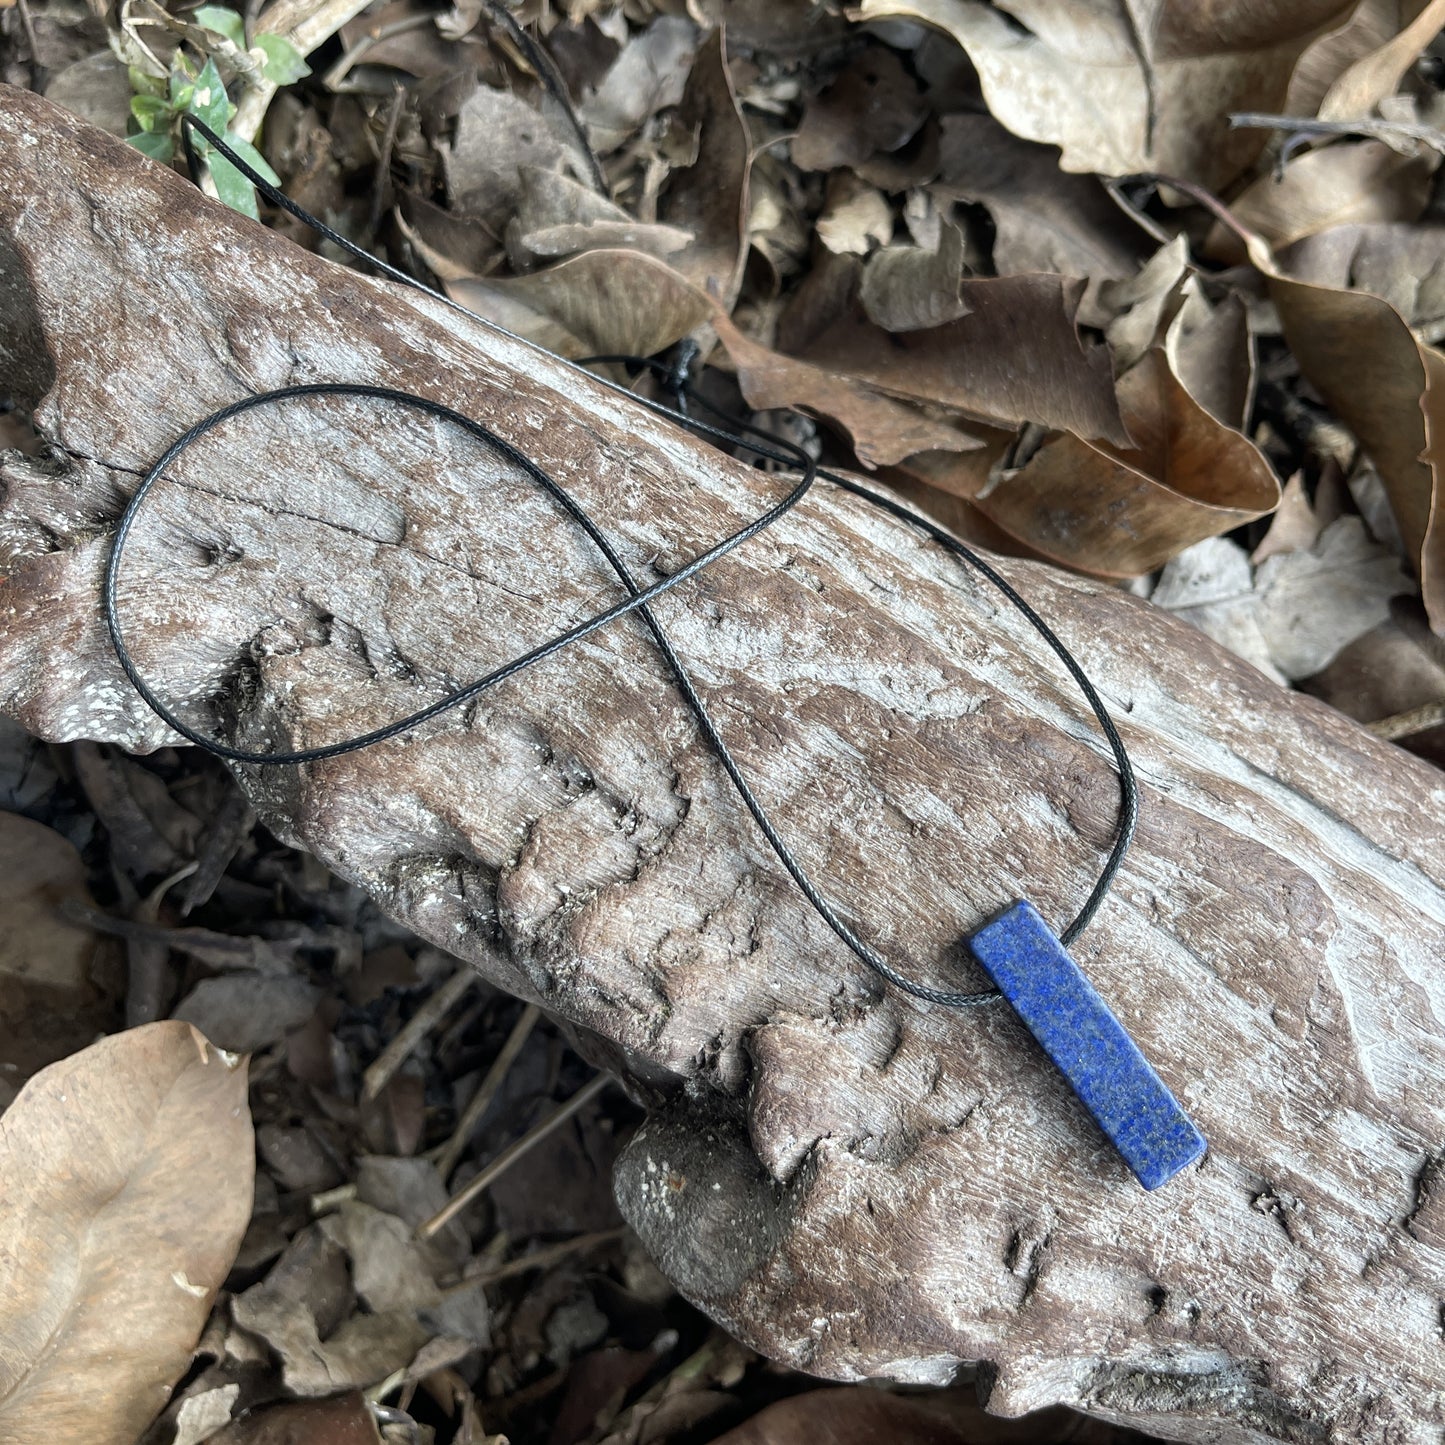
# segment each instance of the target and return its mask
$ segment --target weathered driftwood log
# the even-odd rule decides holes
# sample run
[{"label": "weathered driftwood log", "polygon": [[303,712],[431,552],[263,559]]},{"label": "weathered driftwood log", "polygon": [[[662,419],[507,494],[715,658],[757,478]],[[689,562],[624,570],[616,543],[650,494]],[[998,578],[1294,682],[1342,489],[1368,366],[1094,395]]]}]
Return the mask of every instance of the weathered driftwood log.
[{"label": "weathered driftwood log", "polygon": [[[1088,662],[1138,759],[1146,799],[1139,842],[1111,900],[1075,952],[1212,1141],[1205,1162],[1153,1196],[1139,1189],[1005,1007],[955,1014],[884,991],[806,906],[757,835],[635,621],[621,623],[414,736],[314,767],[240,772],[263,816],[422,933],[577,1027],[652,1108],[616,1179],[626,1213],[681,1289],[758,1348],[823,1375],[943,1381],[978,1360],[991,1408],[1009,1415],[1060,1401],[1186,1441],[1439,1441],[1445,1410],[1445,778],[1311,700],[1282,691],[1184,626],[1119,593],[1027,564],[1007,568]],[[0,705],[38,734],[153,748],[167,739],[113,663],[96,602],[111,520],[138,473],[189,423],[248,392],[308,381],[361,380],[419,391],[491,422],[576,491],[638,568],[671,569],[763,507],[778,487],[514,339],[295,249],[43,101],[8,91],[0,102],[0,384],[35,398],[54,461],[4,463]],[[1019,893],[1064,921],[1092,879],[1115,817],[1116,780],[1068,679],[1019,618],[906,527],[822,486],[801,510],[657,606],[747,769],[805,861],[889,955],[933,981],[973,980],[959,937]],[[446,426],[372,404],[331,401],[250,413],[183,458],[133,543],[125,603],[140,665],[195,718],[248,745],[316,743],[378,726],[617,597],[616,585],[571,526],[514,470]]]}]

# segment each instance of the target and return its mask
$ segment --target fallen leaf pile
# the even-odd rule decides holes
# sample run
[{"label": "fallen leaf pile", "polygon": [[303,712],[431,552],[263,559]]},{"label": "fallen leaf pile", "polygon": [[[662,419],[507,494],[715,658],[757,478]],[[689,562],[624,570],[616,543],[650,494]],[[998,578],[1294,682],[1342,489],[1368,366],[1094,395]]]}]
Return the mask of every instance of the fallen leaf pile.
[{"label": "fallen leaf pile", "polygon": [[[1283,681],[1307,680],[1400,609],[1445,632],[1445,509],[1437,476],[1445,319],[1445,228],[1434,200],[1442,151],[1445,0],[1107,4],[1069,0],[773,0],[576,0],[504,11],[492,0],[465,0],[440,13],[411,0],[357,3],[332,34],[312,33],[283,5],[257,15],[251,34],[278,30],[310,59],[312,75],[258,95],[218,40],[214,58],[240,100],[233,130],[253,136],[295,200],[508,328],[564,353],[660,354],[684,339],[700,344],[716,400],[780,420],[835,464],[875,474],[973,540],[1152,592]],[[105,10],[103,25],[45,27],[44,87],[122,133],[132,128],[126,67],[160,66],[198,33],[157,8]],[[1286,487],[1322,524],[1311,533],[1277,524]],[[284,214],[274,220],[304,246],[324,244]]]},{"label": "fallen leaf pile", "polygon": [[[189,7],[178,0],[0,1],[0,79],[38,89],[122,136],[165,109],[165,80],[213,61],[236,106],[229,133],[256,144],[290,196],[329,224],[515,332],[570,356],[697,346],[709,398],[899,492],[974,542],[1109,580],[1177,613],[1258,667],[1445,765],[1445,233],[1445,0],[564,0],[473,0]],[[758,1360],[687,1311],[622,1230],[605,1183],[631,1108],[615,1096],[592,1103],[438,1231],[418,1231],[470,1177],[584,1083],[586,1072],[550,1027],[379,917],[364,898],[266,836],[224,774],[185,753],[138,761],[86,743],[55,749],[0,731],[0,1441],[305,1442],[543,1440],[566,1445],[847,1435],[873,1416]],[[995,1435],[965,1408],[928,1412],[880,1393],[870,1439],[1123,1439],[1052,1424]],[[44,452],[25,418],[0,397],[0,445]],[[232,1055],[247,1054],[258,1169],[251,1189],[244,1078]],[[328,243],[263,204],[261,218],[307,248]],[[310,73],[265,74],[262,59],[304,55]],[[90,1410],[84,1433],[66,1436],[65,1409]]]}]

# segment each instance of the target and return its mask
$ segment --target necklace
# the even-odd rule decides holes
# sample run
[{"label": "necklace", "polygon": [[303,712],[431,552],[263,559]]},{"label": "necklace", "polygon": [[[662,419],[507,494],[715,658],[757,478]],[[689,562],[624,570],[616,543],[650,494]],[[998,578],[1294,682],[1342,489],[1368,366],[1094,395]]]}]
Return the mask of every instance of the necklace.
[{"label": "necklace", "polygon": [[[256,394],[210,413],[170,445],[147,471],[121,513],[105,574],[102,601],[107,628],[119,663],[143,700],[179,736],[228,762],[252,765],[303,765],[375,745],[437,717],[628,614],[636,613],[650,633],[706,739],[770,847],[812,907],[858,958],[895,988],[930,1004],[968,1009],[1006,998],[1145,1188],[1156,1189],[1205,1153],[1204,1138],[1066,950],[1100,908],[1132,841],[1138,814],[1138,789],[1125,745],[1101,697],[1072,653],[1005,577],[973,550],[900,502],[837,473],[821,470],[802,448],[714,409],[692,389],[688,372],[692,354],[671,368],[650,358],[602,356],[588,362],[618,362],[653,371],[673,397],[675,406],[651,401],[595,375],[587,375],[705,439],[746,446],[760,459],[800,473],[788,494],[751,521],[655,584],[641,587],[596,521],[565,488],[517,448],[480,422],[428,398],[395,389],[356,383],[318,383]],[[778,831],[734,758],[685,666],[649,604],[765,529],[800,503],[819,477],[920,530],[1000,592],[1056,654],[1082,692],[1109,745],[1120,781],[1121,802],[1111,851],[1078,915],[1056,937],[1031,903],[1020,899],[970,935],[968,948],[996,987],[972,993],[938,988],[909,979],[855,932],[820,891]],[[172,464],[198,439],[242,413],[289,399],[356,396],[442,419],[507,459],[547,493],[560,510],[582,528],[628,594],[622,600],[421,710],[373,731],[321,747],[265,753],[229,746],[183,722],[145,680],[127,644],[120,618],[120,583],[126,546],[144,501]],[[287,211],[359,259],[480,322],[474,314],[339,235],[266,182],[202,122],[182,116],[187,155],[196,171],[190,131],[195,128],[272,203]],[[719,426],[691,415],[688,403],[710,412]]]}]

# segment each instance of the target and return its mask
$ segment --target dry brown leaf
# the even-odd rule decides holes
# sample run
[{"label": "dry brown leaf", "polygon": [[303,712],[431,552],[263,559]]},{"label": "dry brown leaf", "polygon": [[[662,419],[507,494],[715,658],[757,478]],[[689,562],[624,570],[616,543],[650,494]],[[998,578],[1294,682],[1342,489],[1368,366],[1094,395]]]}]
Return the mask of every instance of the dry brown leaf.
[{"label": "dry brown leaf", "polygon": [[630,249],[661,257],[683,251],[693,240],[692,232],[675,226],[643,223],[578,181],[557,172],[529,166],[521,168],[522,195],[515,217],[508,227],[508,242],[516,269],[525,269],[538,258],[552,259],[597,249]]},{"label": "dry brown leaf", "polygon": [[208,1437],[208,1445],[381,1445],[381,1437],[373,1415],[361,1393],[352,1392],[331,1399],[311,1401],[288,1401],[250,1412],[245,1418]]},{"label": "dry brown leaf", "polygon": [[829,86],[809,101],[790,150],[793,162],[805,171],[828,171],[842,167],[856,168],[877,154],[895,152],[915,136],[929,114],[929,106],[896,54],[884,46],[869,43]]},{"label": "dry brown leaf", "polygon": [[850,376],[895,396],[951,410],[997,425],[1014,426],[1028,421],[1126,445],[1128,438],[1116,401],[1110,360],[1106,348],[1086,344],[1074,324],[1084,282],[1043,274],[963,280],[958,293],[968,312],[958,319],[936,327],[891,334],[871,322],[859,301],[861,267],[851,258],[839,258],[831,276],[813,272],[818,284],[801,287],[779,333],[780,348],[827,371]]},{"label": "dry brown leaf", "polygon": [[1341,26],[1324,33],[1308,45],[1295,68],[1281,113],[1293,116],[1313,116],[1330,87],[1351,65],[1386,45],[1410,24],[1429,0],[1362,0]]},{"label": "dry brown leaf", "polygon": [[688,74],[700,38],[696,25],[681,15],[662,15],[628,41],[594,92],[584,98],[578,108],[593,148],[603,156],[620,147],[654,112],[682,101]]},{"label": "dry brown leaf", "polygon": [[295,1236],[265,1280],[233,1299],[231,1309],[236,1325],[265,1342],[281,1359],[284,1384],[292,1393],[310,1399],[370,1385],[405,1367],[430,1337],[410,1308],[365,1314],[355,1314],[345,1253],[314,1224]]},{"label": "dry brown leaf", "polygon": [[392,0],[348,22],[341,30],[341,40],[348,50],[365,42],[364,60],[367,67],[391,67],[421,80],[454,74],[458,67],[457,48],[445,38],[431,21],[434,13],[416,0]]},{"label": "dry brown leaf", "polygon": [[215,1296],[235,1256],[251,1212],[254,1161],[244,1062],[222,1055],[187,1024],[165,1021],[109,1037],[35,1075],[0,1121],[0,1437],[9,1445],[54,1445],[63,1440],[92,1445],[129,1445],[165,1404],[170,1388],[188,1365]]},{"label": "dry brown leaf", "polygon": [[1295,280],[1278,270],[1262,246],[1252,248],[1255,264],[1265,271],[1286,339],[1305,376],[1358,439],[1380,474],[1410,560],[1419,578],[1423,602],[1435,630],[1445,632],[1445,486],[1440,478],[1445,454],[1445,355],[1418,340],[1398,311],[1388,301],[1364,291],[1342,289]]},{"label": "dry brown leaf", "polygon": [[1106,1445],[1116,1437],[1112,1426],[1059,1408],[1032,1413],[1026,1419],[1008,1420],[983,1411],[972,1388],[944,1390],[924,1395],[896,1395],[883,1390],[862,1390],[833,1387],[795,1395],[766,1408],[746,1422],[714,1440],[713,1445],[871,1445],[881,1441],[893,1445]]},{"label": "dry brown leaf", "polygon": [[1212,538],[1185,550],[1165,567],[1151,598],[1155,605],[1171,610],[1282,683],[1317,674],[1344,648],[1388,618],[1391,598],[1412,589],[1395,556],[1368,536],[1361,518],[1346,515],[1324,529],[1314,546],[1270,556],[1256,569],[1242,548],[1225,538]]},{"label": "dry brown leaf", "polygon": [[495,323],[546,348],[574,358],[599,353],[656,354],[694,330],[710,318],[715,304],[669,265],[633,250],[594,250],[528,276],[493,279],[473,278],[446,282],[449,296]]},{"label": "dry brown leaf", "polygon": [[1152,171],[1187,177],[1218,189],[1236,177],[1258,154],[1266,138],[1260,133],[1230,129],[1227,115],[1235,110],[1278,111],[1297,60],[1309,41],[1349,16],[1355,0],[1231,0],[1202,7],[1192,0],[1143,0],[1127,5],[1108,0],[1009,0],[1003,9],[972,0],[864,0],[859,13],[863,19],[907,18],[942,28],[961,45],[976,68],[990,112],[1019,137],[1060,146],[1065,170],[1118,175]]},{"label": "dry brown leaf", "polygon": [[131,88],[125,65],[107,48],[73,62],[48,77],[43,94],[49,99],[116,136],[125,137],[129,125]]},{"label": "dry brown leaf", "polygon": [[485,221],[499,236],[523,199],[522,167],[560,171],[576,164],[572,137],[521,98],[506,91],[481,86],[467,99],[458,116],[454,145],[442,151],[449,198],[454,210]]},{"label": "dry brown leaf", "polygon": [[937,194],[985,205],[994,221],[993,262],[998,275],[1040,272],[1085,278],[1089,283],[1081,313],[1087,324],[1099,324],[1091,298],[1099,282],[1132,276],[1152,243],[1122,212],[1096,178],[1060,170],[1058,148],[1022,141],[988,115],[958,114],[942,117],[938,180],[931,189]]},{"label": "dry brown leaf", "polygon": [[1378,48],[1358,58],[1333,82],[1321,101],[1318,112],[1320,118],[1347,120],[1368,116],[1381,101],[1395,92],[1402,78],[1426,47],[1445,27],[1445,0],[1430,0],[1412,21]]},{"label": "dry brown leaf", "polygon": [[201,980],[172,1011],[172,1017],[192,1024],[219,1047],[238,1053],[252,1053],[277,1042],[306,1023],[315,1011],[320,991],[303,978],[239,973]]},{"label": "dry brown leaf", "polygon": [[400,230],[438,279],[448,281],[486,274],[501,258],[500,232],[493,234],[475,219],[455,213],[413,193],[403,193],[395,215]]},{"label": "dry brown leaf", "polygon": [[1195,400],[1224,425],[1241,430],[1252,412],[1255,380],[1255,351],[1245,304],[1237,294],[1230,294],[1212,308],[1197,291],[1185,296],[1185,302],[1165,332],[1164,346],[1171,369]]},{"label": "dry brown leaf", "polygon": [[73,846],[52,829],[13,813],[0,813],[0,984],[0,1063],[11,1083],[18,1085],[37,1069],[84,1046],[106,1019],[105,1005],[91,979],[91,965],[101,944],[95,935],[64,920],[58,911],[66,901],[91,907],[83,862]]},{"label": "dry brown leaf", "polygon": [[1336,288],[1369,292],[1389,302],[1413,327],[1438,329],[1445,320],[1445,225],[1431,221],[1413,225],[1382,223],[1331,228],[1301,242],[1280,255],[1280,268],[1294,279]]},{"label": "dry brown leaf", "polygon": [[[1345,648],[1323,671],[1301,682],[1301,688],[1360,721],[1369,723],[1445,702],[1445,641],[1431,632],[1422,610],[1414,602],[1396,598],[1389,619]],[[1445,767],[1445,725],[1424,728],[1400,740],[1401,745]]]},{"label": "dry brown leaf", "polygon": [[881,191],[863,181],[851,171],[838,171],[830,178],[825,206],[815,225],[818,238],[827,249],[835,254],[864,256],[892,239],[894,224],[892,208]]},{"label": "dry brown leaf", "polygon": [[939,245],[934,250],[902,245],[888,246],[873,256],[863,268],[859,299],[869,319],[886,331],[897,332],[928,328],[961,318],[968,310],[961,294],[964,265],[964,245],[961,231],[947,222],[940,227]]},{"label": "dry brown leaf", "polygon": [[1181,234],[1156,252],[1136,273],[1124,280],[1102,284],[1098,294],[1098,309],[1111,314],[1104,330],[1112,352],[1115,367],[1121,372],[1134,365],[1150,348],[1159,343],[1168,324],[1180,313],[1193,272],[1187,238]]},{"label": "dry brown leaf", "polygon": [[835,422],[846,432],[860,460],[871,466],[889,465],[924,450],[967,450],[979,446],[978,441],[954,421],[888,395],[858,379],[782,355],[744,337],[728,318],[719,313],[712,324],[736,367],[743,395],[755,411],[792,407]]},{"label": "dry brown leaf", "polygon": [[690,232],[694,240],[671,258],[671,265],[686,279],[731,310],[741,284],[749,210],[750,143],[728,68],[723,31],[719,28],[706,39],[693,62],[678,119],[679,127],[697,134],[697,157],[691,166],[674,171],[658,214],[662,221]]},{"label": "dry brown leaf", "polygon": [[[1407,158],[1378,140],[1345,141],[1304,153],[1289,162],[1280,180],[1268,174],[1253,181],[1230,206],[1239,223],[1263,237],[1274,249],[1282,248],[1327,229],[1355,223],[1415,221],[1428,201],[1433,173],[1440,159],[1432,150]],[[1217,224],[1206,242],[1206,253],[1232,263],[1243,259],[1243,249],[1233,235]]]},{"label": "dry brown leaf", "polygon": [[1222,424],[1193,398],[1171,369],[1163,348],[1154,348],[1119,381],[1119,398],[1137,445],[1125,449],[1063,433],[1047,440],[1022,467],[972,499],[976,507],[998,526],[1043,555],[1083,571],[1128,578],[1154,570],[1191,544],[1222,533],[1272,511],[1279,501],[1280,485],[1264,456],[1245,435]]},{"label": "dry brown leaf", "polygon": [[792,170],[766,150],[754,158],[749,180],[749,211],[747,237],[751,257],[763,263],[771,276],[771,294],[776,295],[785,277],[797,273],[812,246],[812,229],[802,212]]},{"label": "dry brown leaf", "polygon": [[171,1445],[198,1445],[212,1437],[231,1421],[233,1408],[240,1394],[240,1387],[236,1382],[204,1390],[187,1398],[181,1405],[175,1417],[175,1434]]},{"label": "dry brown leaf", "polygon": [[1250,561],[1257,566],[1269,557],[1313,547],[1325,525],[1317,515],[1305,491],[1301,473],[1296,473],[1285,483],[1279,506],[1273,516],[1266,535],[1250,555]]}]

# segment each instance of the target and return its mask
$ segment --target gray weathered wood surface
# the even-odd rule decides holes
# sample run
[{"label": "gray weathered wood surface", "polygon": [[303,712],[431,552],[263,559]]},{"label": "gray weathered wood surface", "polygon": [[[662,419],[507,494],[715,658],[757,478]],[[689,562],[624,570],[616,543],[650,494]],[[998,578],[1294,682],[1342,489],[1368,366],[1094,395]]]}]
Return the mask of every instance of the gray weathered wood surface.
[{"label": "gray weathered wood surface", "polygon": [[[1284,692],[1183,625],[1124,595],[1024,563],[1007,570],[1080,653],[1120,720],[1145,786],[1140,840],[1112,898],[1075,953],[1212,1141],[1208,1159],[1154,1196],[1140,1191],[1004,1007],[954,1014],[883,991],[799,898],[743,811],[635,621],[625,621],[410,738],[302,770],[240,771],[263,816],[423,934],[574,1025],[652,1109],[616,1180],[626,1212],[679,1288],[759,1348],[824,1375],[942,1381],[979,1360],[991,1408],[1008,1415],[1061,1401],[1183,1441],[1440,1441],[1445,1409],[1445,777],[1307,698]],[[7,458],[0,473],[0,708],[42,736],[154,748],[167,740],[111,658],[96,602],[112,517],[140,471],[189,423],[248,392],[308,381],[361,380],[419,391],[490,422],[576,491],[639,570],[674,567],[776,496],[778,481],[745,470],[536,350],[399,290],[322,261],[202,199],[182,180],[27,93],[0,91],[0,386],[37,399],[53,462]],[[802,857],[889,956],[927,980],[973,981],[959,937],[1019,893],[1061,924],[1088,888],[1110,833],[1117,783],[1073,687],[1021,620],[905,527],[821,486],[800,511],[657,606],[748,770]],[[328,401],[251,414],[184,459],[137,533],[124,594],[141,665],[193,717],[244,743],[313,744],[386,722],[617,597],[616,586],[569,524],[513,470],[447,427],[370,404]]]}]

